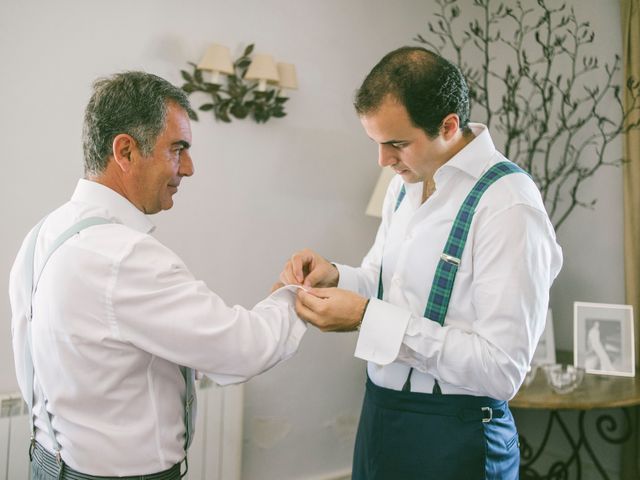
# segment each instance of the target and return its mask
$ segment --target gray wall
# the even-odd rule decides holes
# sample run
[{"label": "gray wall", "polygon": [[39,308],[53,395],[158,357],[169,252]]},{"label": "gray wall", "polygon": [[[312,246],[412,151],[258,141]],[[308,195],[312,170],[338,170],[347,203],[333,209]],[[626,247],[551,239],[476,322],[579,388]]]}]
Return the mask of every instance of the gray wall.
[{"label": "gray wall", "polygon": [[[557,233],[564,252],[564,266],[552,289],[551,305],[553,309],[557,347],[564,350],[573,350],[573,301],[580,301],[625,304],[623,235],[624,231],[622,169],[605,167],[586,183],[584,190],[585,199],[598,199],[594,209],[576,209]],[[565,3],[574,7],[579,20],[588,21],[596,34],[595,41],[584,52],[596,56],[603,62],[612,63],[616,54],[622,57],[622,40],[619,2],[615,0],[573,0]],[[622,139],[618,138],[612,142],[607,154],[610,160],[622,158]],[[622,72],[616,79],[623,85]],[[601,62],[601,70],[604,78],[604,64]]]},{"label": "gray wall", "polygon": [[[306,245],[337,261],[357,264],[371,243],[378,222],[363,214],[377,175],[376,148],[364,135],[351,106],[352,93],[373,64],[388,50],[410,42],[416,33],[424,32],[433,4],[420,0],[237,1],[189,0],[180,3],[151,0],[92,2],[77,0],[1,0],[0,5],[0,106],[0,137],[6,174],[0,196],[2,227],[0,248],[0,290],[6,292],[8,272],[23,235],[46,212],[67,200],[82,170],[80,135],[82,114],[94,77],[128,69],[145,69],[180,84],[179,70],[201,56],[210,41],[228,45],[237,55],[248,43],[256,42],[256,49],[297,65],[300,89],[292,93],[285,118],[260,125],[245,120],[222,125],[206,115],[193,128],[196,175],[184,184],[171,211],[155,216],[158,237],[181,256],[196,274],[231,304],[250,306],[265,296],[289,253]],[[246,384],[244,479],[295,479],[348,469],[362,390],[364,364],[352,358],[355,336],[309,332],[295,358]],[[595,210],[575,212],[559,236],[565,252],[565,267],[551,292],[559,347],[571,349],[573,300],[623,303],[622,194],[620,170],[611,169],[590,182],[599,203]],[[619,13],[617,0],[570,0],[602,33],[595,48],[611,56],[620,52]],[[17,391],[11,356],[8,296],[0,296],[2,318],[0,392]]]}]

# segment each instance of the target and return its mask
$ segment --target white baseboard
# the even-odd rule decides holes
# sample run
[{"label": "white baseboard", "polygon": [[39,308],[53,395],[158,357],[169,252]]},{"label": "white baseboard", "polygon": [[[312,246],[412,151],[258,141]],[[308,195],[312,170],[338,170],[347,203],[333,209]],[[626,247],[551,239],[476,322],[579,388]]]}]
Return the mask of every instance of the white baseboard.
[{"label": "white baseboard", "polygon": [[314,476],[301,478],[300,480],[351,480],[351,468],[344,469],[328,473]]}]

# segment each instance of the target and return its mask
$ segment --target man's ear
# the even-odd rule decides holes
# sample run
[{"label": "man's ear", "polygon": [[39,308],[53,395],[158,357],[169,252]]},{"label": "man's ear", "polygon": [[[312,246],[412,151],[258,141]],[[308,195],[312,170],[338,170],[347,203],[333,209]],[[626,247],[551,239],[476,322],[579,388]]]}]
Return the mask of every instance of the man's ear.
[{"label": "man's ear", "polygon": [[132,162],[131,157],[136,144],[134,139],[130,135],[122,133],[124,134],[119,134],[113,139],[112,150],[113,159],[122,171],[126,173],[131,169]]},{"label": "man's ear", "polygon": [[459,118],[457,114],[451,113],[444,118],[441,125],[441,134],[445,140],[449,140],[455,136],[458,131],[460,127],[460,123]]}]

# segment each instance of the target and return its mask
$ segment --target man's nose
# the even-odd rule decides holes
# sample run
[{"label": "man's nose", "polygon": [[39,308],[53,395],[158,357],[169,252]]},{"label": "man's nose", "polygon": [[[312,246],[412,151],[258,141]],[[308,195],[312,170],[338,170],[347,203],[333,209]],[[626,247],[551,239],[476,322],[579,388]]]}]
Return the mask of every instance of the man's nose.
[{"label": "man's nose", "polygon": [[378,148],[378,163],[380,167],[385,167],[394,165],[399,161],[395,155],[395,151],[391,145],[381,144]]},{"label": "man's nose", "polygon": [[185,150],[181,153],[179,169],[177,173],[181,176],[185,176],[188,177],[194,175],[194,164],[189,152]]}]

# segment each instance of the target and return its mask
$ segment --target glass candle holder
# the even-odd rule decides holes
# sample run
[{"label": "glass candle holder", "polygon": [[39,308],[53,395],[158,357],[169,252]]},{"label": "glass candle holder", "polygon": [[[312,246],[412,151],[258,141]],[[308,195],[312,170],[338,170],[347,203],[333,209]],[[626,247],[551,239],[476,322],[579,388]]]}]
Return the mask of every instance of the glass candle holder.
[{"label": "glass candle holder", "polygon": [[543,366],[548,385],[552,388],[553,391],[559,394],[566,394],[571,392],[579,386],[584,378],[585,370],[582,368],[571,365],[552,364]]}]

